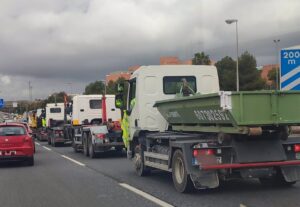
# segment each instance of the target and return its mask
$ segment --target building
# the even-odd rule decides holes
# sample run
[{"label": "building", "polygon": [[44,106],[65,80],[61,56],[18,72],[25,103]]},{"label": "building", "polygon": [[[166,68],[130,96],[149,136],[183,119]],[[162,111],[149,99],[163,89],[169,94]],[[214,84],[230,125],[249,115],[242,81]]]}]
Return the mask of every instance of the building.
[{"label": "building", "polygon": [[192,65],[192,60],[181,61],[178,57],[172,56],[163,56],[165,57],[160,57],[160,65]]},{"label": "building", "polygon": [[121,71],[117,72],[119,71],[111,73],[107,75],[106,76],[106,84],[107,84],[111,81],[115,82],[116,81],[120,78],[124,78],[125,80],[129,80],[131,73],[132,72],[126,71],[125,72]]},{"label": "building", "polygon": [[270,71],[274,68],[279,68],[279,65],[277,64],[267,64],[269,65],[265,65],[261,67],[261,78],[265,80],[267,85],[272,85],[273,82],[270,79],[269,81],[268,75]]}]

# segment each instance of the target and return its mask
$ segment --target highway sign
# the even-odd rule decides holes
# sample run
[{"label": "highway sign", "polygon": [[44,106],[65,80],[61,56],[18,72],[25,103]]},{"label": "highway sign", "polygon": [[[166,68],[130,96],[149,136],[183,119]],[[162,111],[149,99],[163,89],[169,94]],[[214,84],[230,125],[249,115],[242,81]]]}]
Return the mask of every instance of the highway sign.
[{"label": "highway sign", "polygon": [[2,99],[0,99],[0,108],[3,108],[4,106],[4,100]]},{"label": "highway sign", "polygon": [[294,47],[283,49],[281,51],[281,70],[280,74],[281,74],[280,80],[281,90],[300,90],[300,45]]}]

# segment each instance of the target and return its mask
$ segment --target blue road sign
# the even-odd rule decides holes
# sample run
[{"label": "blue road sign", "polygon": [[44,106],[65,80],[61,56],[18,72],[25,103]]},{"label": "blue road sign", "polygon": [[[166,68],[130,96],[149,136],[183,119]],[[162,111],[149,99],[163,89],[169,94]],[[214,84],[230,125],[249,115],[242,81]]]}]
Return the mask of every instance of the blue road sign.
[{"label": "blue road sign", "polygon": [[293,47],[295,48],[291,48],[283,49],[281,51],[281,76],[280,78],[281,90],[300,90],[300,47]]},{"label": "blue road sign", "polygon": [[4,100],[2,99],[0,99],[0,108],[3,108],[4,106]]}]

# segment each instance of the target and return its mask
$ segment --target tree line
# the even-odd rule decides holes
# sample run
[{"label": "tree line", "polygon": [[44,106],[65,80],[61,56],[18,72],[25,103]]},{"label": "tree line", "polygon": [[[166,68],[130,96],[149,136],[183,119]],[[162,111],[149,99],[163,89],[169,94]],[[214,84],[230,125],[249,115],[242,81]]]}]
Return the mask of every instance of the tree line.
[{"label": "tree line", "polygon": [[[239,85],[241,91],[258,90],[269,89],[274,89],[276,84],[275,82],[276,78],[276,69],[275,68],[270,71],[268,75],[269,80],[272,81],[272,85],[268,85],[265,80],[261,78],[261,71],[257,70],[257,65],[256,58],[247,51],[240,55],[239,60]],[[220,90],[227,91],[236,91],[236,60],[228,56],[226,56],[220,60],[215,63],[218,73],[219,78]],[[91,83],[86,86],[84,94],[103,94],[105,90],[105,84],[100,81],[96,81]],[[198,52],[200,53],[196,53],[192,59],[192,65],[210,65],[212,62],[209,56],[203,52]],[[125,81],[122,77],[115,82],[111,81],[107,84],[106,89],[107,94],[116,94],[116,90],[115,87],[117,84]]]},{"label": "tree line", "polygon": [[[273,83],[270,85],[268,85],[265,80],[261,78],[261,72],[257,69],[257,65],[256,58],[247,51],[240,55],[239,59],[239,85],[241,91],[257,90],[270,89],[274,89],[276,86],[276,73],[279,68],[273,68],[268,75],[268,79]],[[220,60],[215,63],[218,73],[219,78],[220,90],[229,91],[236,91],[236,62],[232,57],[226,56]],[[97,81],[89,83],[85,88],[84,95],[92,94],[104,94],[106,91],[106,94],[117,94],[117,84],[126,82],[125,78],[120,78],[116,81],[109,81],[106,85],[101,81]],[[27,109],[32,110],[45,107],[47,103],[59,103],[64,102],[65,95],[68,101],[71,101],[71,97],[67,96],[67,94],[63,91],[52,94],[45,99],[26,104],[25,103],[19,108],[19,112],[23,112]],[[208,54],[204,52],[199,52],[194,54],[192,61],[192,65],[210,65],[212,62]],[[123,84],[125,85],[125,91],[127,91],[127,84]]]}]

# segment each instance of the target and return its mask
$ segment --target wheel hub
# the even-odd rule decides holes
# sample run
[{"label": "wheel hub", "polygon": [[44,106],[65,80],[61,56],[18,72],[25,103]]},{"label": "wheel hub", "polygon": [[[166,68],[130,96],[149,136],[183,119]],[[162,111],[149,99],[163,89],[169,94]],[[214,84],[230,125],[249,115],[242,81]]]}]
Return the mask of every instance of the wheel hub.
[{"label": "wheel hub", "polygon": [[183,181],[184,173],[184,169],[183,162],[181,158],[177,158],[175,164],[175,177],[178,183],[182,183]]},{"label": "wheel hub", "polygon": [[134,162],[134,163],[136,170],[140,170],[141,168],[142,163],[140,154],[139,153],[135,153]]}]

